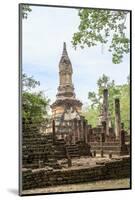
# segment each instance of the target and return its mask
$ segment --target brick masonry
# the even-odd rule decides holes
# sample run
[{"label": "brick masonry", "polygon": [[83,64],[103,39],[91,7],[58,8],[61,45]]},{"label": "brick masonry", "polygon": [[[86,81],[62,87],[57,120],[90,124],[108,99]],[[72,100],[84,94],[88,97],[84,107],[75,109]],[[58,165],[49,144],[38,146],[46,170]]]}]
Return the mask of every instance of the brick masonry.
[{"label": "brick masonry", "polygon": [[22,180],[23,190],[39,188],[50,186],[66,184],[80,183],[85,182],[90,182],[100,180],[114,179],[125,178],[130,177],[130,158],[131,157],[128,156],[117,159],[113,159],[109,161],[107,161],[97,162],[96,166],[83,168],[74,168],[57,170],[49,169],[51,170],[43,169],[38,169],[34,170],[28,169],[23,169],[22,174]]}]

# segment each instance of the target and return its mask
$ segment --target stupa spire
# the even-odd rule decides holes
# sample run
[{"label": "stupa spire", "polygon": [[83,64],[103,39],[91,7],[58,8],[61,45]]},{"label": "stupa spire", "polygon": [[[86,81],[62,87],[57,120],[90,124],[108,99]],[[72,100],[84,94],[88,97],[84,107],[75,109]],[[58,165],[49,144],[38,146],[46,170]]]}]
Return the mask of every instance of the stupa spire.
[{"label": "stupa spire", "polygon": [[63,45],[63,50],[62,55],[65,56],[63,55],[68,55],[66,47],[66,42],[64,42]]},{"label": "stupa spire", "polygon": [[[68,109],[74,110],[76,106],[76,108],[78,111],[78,113],[80,109],[81,110],[82,103],[78,100],[77,100],[75,96],[74,87],[72,81],[72,73],[73,75],[72,65],[69,57],[67,51],[66,47],[66,43],[64,41],[63,46],[62,53],[59,64],[59,82],[58,91],[56,97],[57,98],[56,100],[51,106],[53,114],[53,116],[60,115],[65,112],[65,108],[66,109],[70,110]],[[64,109],[60,111],[62,113],[58,113],[60,112],[56,109]],[[57,115],[56,113],[57,111]]]}]

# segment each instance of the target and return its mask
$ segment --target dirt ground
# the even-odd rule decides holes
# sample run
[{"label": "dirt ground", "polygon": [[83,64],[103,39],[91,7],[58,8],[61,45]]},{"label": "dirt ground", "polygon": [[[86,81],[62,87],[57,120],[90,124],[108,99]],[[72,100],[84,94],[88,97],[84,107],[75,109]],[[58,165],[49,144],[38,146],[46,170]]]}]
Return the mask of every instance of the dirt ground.
[{"label": "dirt ground", "polygon": [[[113,158],[111,159],[109,159],[108,155],[104,155],[101,159],[101,156],[100,155],[96,155],[96,157],[87,157],[73,158],[72,161],[72,165],[71,169],[76,169],[81,167],[82,169],[82,167],[86,168],[84,167],[96,166],[96,163],[101,162],[106,162],[114,159],[114,160],[122,158],[124,156],[121,156],[113,155]],[[59,163],[62,167],[62,169],[68,169],[67,160],[68,159],[63,159],[58,161]],[[126,157],[125,155],[124,157]]]},{"label": "dirt ground", "polygon": [[86,191],[98,190],[111,189],[115,189],[130,188],[130,179],[127,178],[125,179],[112,180],[98,181],[88,183],[74,184],[73,184],[58,186],[49,187],[37,189],[31,190],[27,190],[23,191],[23,194],[31,194],[48,193],[65,192],[67,192],[72,191],[70,192],[77,191]]}]

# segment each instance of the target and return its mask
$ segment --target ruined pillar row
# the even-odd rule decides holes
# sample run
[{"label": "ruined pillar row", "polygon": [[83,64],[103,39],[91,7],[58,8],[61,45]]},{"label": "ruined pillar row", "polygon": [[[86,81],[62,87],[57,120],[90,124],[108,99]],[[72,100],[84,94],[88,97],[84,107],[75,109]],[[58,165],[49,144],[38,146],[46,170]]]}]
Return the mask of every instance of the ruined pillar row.
[{"label": "ruined pillar row", "polygon": [[120,102],[118,98],[116,99],[115,100],[115,131],[116,139],[119,139],[120,138],[121,128],[121,124],[120,109]]}]

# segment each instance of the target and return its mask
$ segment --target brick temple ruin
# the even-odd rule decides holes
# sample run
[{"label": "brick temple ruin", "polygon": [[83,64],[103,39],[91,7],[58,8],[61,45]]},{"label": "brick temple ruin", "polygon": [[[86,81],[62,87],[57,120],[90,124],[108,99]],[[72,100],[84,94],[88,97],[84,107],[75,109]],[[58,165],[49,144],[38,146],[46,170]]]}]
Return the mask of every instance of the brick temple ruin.
[{"label": "brick temple ruin", "polygon": [[108,104],[108,90],[106,89],[103,90],[103,101],[102,110],[100,114],[97,127],[93,128],[88,122],[81,113],[82,103],[77,99],[74,91],[74,87],[72,81],[73,68],[66,49],[66,44],[64,43],[62,55],[59,65],[59,84],[58,91],[56,97],[56,101],[51,105],[52,113],[52,117],[50,123],[44,132],[47,134],[53,133],[53,137],[59,139],[63,140],[67,146],[71,146],[73,147],[81,143],[88,147],[89,145],[92,150],[96,150],[94,151],[98,152],[102,150],[105,154],[112,150],[112,153],[121,155],[128,154],[128,148],[125,142],[125,133],[123,125],[121,122],[120,109],[120,102],[119,98],[115,99],[115,129],[111,127],[111,124],[108,109],[109,105]]},{"label": "brick temple ruin", "polygon": [[[22,157],[23,179],[23,189],[27,189],[52,185],[67,183],[75,183],[78,176],[76,171],[76,177],[72,178],[67,178],[64,183],[62,178],[60,182],[57,179],[62,172],[61,170],[63,167],[61,160],[66,158],[65,162],[68,168],[72,167],[72,158],[89,157],[93,160],[98,154],[102,159],[106,154],[111,159],[115,155],[119,156],[130,155],[130,142],[126,135],[126,131],[124,130],[124,126],[121,122],[120,109],[120,101],[117,97],[114,102],[115,116],[115,128],[111,128],[110,118],[108,110],[108,91],[105,87],[103,91],[103,103],[101,112],[98,120],[97,127],[92,127],[81,113],[82,104],[76,97],[72,80],[73,68],[66,49],[66,43],[64,43],[62,55],[59,64],[59,85],[56,100],[51,106],[52,114],[51,118],[47,125],[30,124],[30,123],[23,125],[22,146]],[[125,170],[114,174],[119,177],[122,172],[126,175],[124,176],[129,176],[129,156],[128,159],[128,164],[125,165],[126,162],[122,160],[122,164],[118,164],[118,168]],[[48,183],[44,180],[41,184],[42,174],[47,173],[50,173],[50,177],[54,177],[55,170],[59,170],[60,173],[56,172],[57,176],[55,181],[48,179]],[[85,176],[82,169],[80,173],[87,181],[92,180],[98,180],[104,178],[99,176],[97,171],[97,177],[94,173],[94,179]],[[33,173],[35,173],[39,182],[37,185],[33,181]],[[42,169],[37,172],[31,172],[35,169]],[[46,172],[43,169],[46,168]],[[83,183],[83,177],[81,181]],[[112,171],[109,172],[111,175]]]}]

